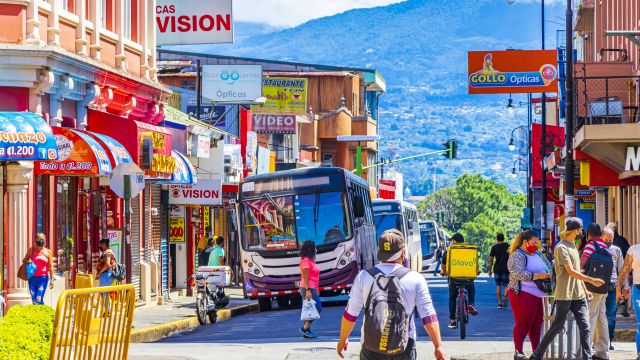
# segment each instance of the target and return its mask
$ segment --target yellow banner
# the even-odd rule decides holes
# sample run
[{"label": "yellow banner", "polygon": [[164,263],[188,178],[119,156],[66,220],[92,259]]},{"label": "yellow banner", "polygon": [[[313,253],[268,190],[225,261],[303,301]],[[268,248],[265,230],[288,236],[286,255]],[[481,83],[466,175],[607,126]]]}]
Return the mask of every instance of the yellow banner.
[{"label": "yellow banner", "polygon": [[276,114],[299,115],[307,115],[307,78],[286,78],[274,77],[263,79],[262,93],[266,100],[265,104],[252,106],[251,109],[254,113],[263,114]]},{"label": "yellow banner", "polygon": [[210,208],[207,206],[205,206],[203,210],[204,215],[204,223],[205,231],[209,229],[210,225]]},{"label": "yellow banner", "polygon": [[169,239],[170,242],[185,242],[185,218],[170,218]]}]

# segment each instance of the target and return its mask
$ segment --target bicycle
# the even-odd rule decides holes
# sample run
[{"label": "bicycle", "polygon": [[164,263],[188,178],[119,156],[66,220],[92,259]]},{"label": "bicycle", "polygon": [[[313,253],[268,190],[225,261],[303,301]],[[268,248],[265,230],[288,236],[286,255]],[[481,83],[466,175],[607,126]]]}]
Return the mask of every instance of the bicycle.
[{"label": "bicycle", "polygon": [[466,338],[466,326],[469,321],[468,303],[467,296],[467,289],[463,286],[456,286],[458,293],[456,301],[456,322],[460,331],[460,337],[462,340]]}]

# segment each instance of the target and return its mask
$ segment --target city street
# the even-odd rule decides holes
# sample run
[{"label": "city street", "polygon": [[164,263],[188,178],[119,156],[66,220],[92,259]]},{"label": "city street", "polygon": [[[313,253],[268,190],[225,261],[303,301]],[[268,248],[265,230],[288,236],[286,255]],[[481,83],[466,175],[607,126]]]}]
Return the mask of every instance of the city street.
[{"label": "city street", "polygon": [[[321,320],[314,324],[313,329],[320,337],[317,341],[303,340],[299,333],[299,310],[276,310],[237,317],[217,324],[199,327],[192,331],[168,337],[156,343],[131,345],[131,359],[139,360],[182,359],[219,359],[232,354],[233,359],[335,359],[335,344],[339,335],[340,321],[344,307],[344,302],[334,302],[325,304]],[[447,306],[447,289],[445,279],[428,275],[427,279],[439,318],[447,356],[457,356],[508,353],[512,352],[511,332],[513,321],[511,309],[499,310],[495,306],[494,280],[483,276],[476,281],[478,316],[471,319],[467,339],[461,342],[457,331],[447,328],[448,311]],[[432,347],[428,341],[424,328],[419,327],[419,359],[432,359]],[[357,358],[359,348],[358,343],[363,316],[361,315],[352,335],[348,354],[353,358]],[[618,349],[632,349],[632,343],[616,344]],[[527,343],[525,350],[530,349]]]}]

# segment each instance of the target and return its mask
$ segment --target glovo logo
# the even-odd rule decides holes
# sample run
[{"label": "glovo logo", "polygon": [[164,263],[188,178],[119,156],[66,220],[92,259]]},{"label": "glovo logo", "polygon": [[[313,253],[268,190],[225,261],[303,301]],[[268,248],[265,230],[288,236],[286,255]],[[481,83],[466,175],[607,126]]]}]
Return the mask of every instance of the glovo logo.
[{"label": "glovo logo", "polygon": [[476,263],[477,259],[472,259],[468,261],[456,259],[452,259],[452,266],[465,267],[477,266],[476,265]]}]

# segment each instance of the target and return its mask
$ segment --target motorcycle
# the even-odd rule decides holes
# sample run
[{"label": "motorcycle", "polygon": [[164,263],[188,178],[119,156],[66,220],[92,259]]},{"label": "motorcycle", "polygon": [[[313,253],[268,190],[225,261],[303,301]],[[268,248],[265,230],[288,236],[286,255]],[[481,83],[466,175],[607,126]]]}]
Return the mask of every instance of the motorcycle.
[{"label": "motorcycle", "polygon": [[230,285],[230,268],[226,266],[220,266],[216,267],[200,267],[195,277],[196,285],[196,314],[200,325],[206,325],[207,316],[211,324],[215,323],[217,319],[217,311],[226,307],[229,303],[229,298],[224,291],[224,287]]}]

